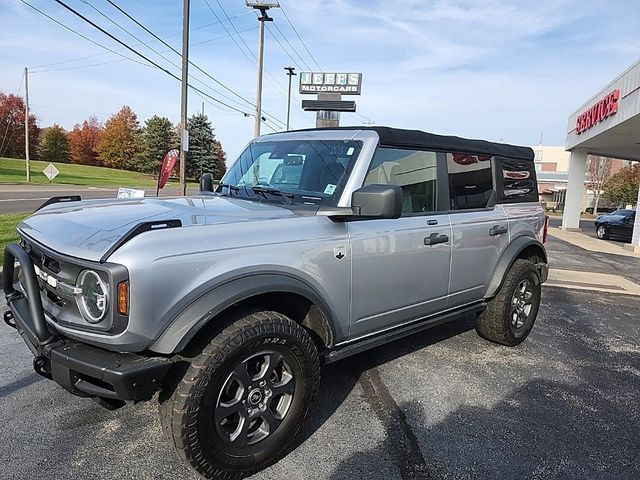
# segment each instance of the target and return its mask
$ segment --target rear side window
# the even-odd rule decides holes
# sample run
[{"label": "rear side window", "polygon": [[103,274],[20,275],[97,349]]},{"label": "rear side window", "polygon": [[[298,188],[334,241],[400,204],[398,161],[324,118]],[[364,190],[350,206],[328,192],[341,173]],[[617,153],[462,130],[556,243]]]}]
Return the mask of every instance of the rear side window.
[{"label": "rear side window", "polygon": [[386,184],[397,185],[402,188],[403,197],[402,214],[416,214],[437,211],[437,156],[435,152],[380,147],[376,150],[363,185],[378,184]]},{"label": "rear side window", "polygon": [[493,191],[493,178],[491,162],[491,156],[460,153],[446,153],[449,179],[450,203],[450,209],[455,210],[481,209],[486,207]]},{"label": "rear side window", "polygon": [[535,166],[534,162],[503,157],[495,157],[498,181],[497,190],[499,204],[500,203],[539,202],[538,196]]}]

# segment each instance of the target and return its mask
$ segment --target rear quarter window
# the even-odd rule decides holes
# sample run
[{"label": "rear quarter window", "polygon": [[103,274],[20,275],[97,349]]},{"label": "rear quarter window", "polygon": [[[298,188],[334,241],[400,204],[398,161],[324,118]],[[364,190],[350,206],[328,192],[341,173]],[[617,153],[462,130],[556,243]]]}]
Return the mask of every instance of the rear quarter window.
[{"label": "rear quarter window", "polygon": [[495,157],[496,177],[496,190],[498,203],[539,202],[535,165],[533,161],[523,160],[504,157]]}]

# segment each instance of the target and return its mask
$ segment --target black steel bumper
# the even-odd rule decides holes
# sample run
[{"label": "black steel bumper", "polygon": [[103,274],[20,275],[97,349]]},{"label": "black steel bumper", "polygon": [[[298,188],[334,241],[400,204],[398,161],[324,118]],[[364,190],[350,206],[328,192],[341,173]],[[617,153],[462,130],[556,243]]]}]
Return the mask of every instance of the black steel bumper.
[{"label": "black steel bumper", "polygon": [[[108,408],[116,408],[126,401],[149,400],[161,387],[162,381],[172,364],[171,360],[157,357],[148,357],[138,354],[113,352],[66,338],[51,328],[46,322],[38,283],[31,257],[17,244],[11,243],[5,248],[2,284],[9,309],[4,314],[4,320],[6,324],[18,330],[27,345],[34,354],[34,369],[40,374],[56,382],[73,394],[84,397],[92,397]],[[14,268],[16,260],[21,266],[21,283],[26,296],[14,288]]]}]

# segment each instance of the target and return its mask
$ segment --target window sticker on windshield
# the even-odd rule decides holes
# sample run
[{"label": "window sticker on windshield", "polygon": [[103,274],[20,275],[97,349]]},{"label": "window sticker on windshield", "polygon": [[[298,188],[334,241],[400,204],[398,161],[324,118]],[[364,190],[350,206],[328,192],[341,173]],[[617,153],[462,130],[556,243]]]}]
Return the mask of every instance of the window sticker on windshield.
[{"label": "window sticker on windshield", "polygon": [[324,190],[324,194],[331,195],[335,192],[336,186],[337,185],[331,184],[327,184],[326,188]]},{"label": "window sticker on windshield", "polygon": [[355,150],[353,146],[352,146],[348,148],[346,155],[349,156],[353,155],[354,151]]}]

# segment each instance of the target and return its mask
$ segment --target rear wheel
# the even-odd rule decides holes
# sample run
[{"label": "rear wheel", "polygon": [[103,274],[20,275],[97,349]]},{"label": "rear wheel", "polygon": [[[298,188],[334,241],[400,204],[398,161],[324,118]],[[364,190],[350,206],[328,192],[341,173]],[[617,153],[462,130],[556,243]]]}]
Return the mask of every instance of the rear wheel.
[{"label": "rear wheel", "polygon": [[541,283],[539,274],[534,264],[528,260],[517,259],[511,267],[497,295],[489,301],[487,307],[478,317],[476,321],[476,331],[482,337],[493,342],[508,346],[516,346],[526,339],[533,327],[539,308],[541,293]]},{"label": "rear wheel", "polygon": [[609,239],[610,234],[609,231],[608,227],[604,224],[600,224],[596,229],[596,234],[598,238],[604,240]]},{"label": "rear wheel", "polygon": [[276,312],[243,310],[232,313],[226,320],[230,324],[212,339],[192,361],[185,375],[167,398],[161,398],[160,412],[164,430],[174,443],[178,452],[190,465],[206,478],[233,479],[242,478],[262,469],[281,458],[291,447],[296,434],[304,423],[319,388],[319,363],[316,348],[306,331],[292,320]]}]

